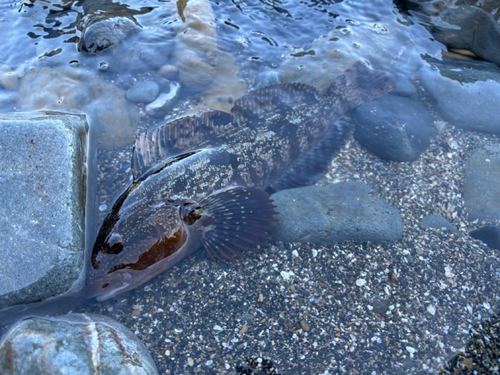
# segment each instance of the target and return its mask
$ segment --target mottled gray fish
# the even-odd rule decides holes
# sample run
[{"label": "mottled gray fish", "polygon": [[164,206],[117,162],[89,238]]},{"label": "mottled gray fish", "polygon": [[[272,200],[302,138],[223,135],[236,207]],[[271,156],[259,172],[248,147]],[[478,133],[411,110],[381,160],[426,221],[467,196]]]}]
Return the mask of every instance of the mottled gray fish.
[{"label": "mottled gray fish", "polygon": [[153,132],[141,135],[136,141],[132,161],[133,183],[118,199],[100,229],[92,253],[88,277],[89,296],[104,300],[142,284],[203,246],[211,257],[231,261],[265,244],[273,225],[274,205],[265,190],[269,188],[276,190],[310,184],[316,175],[323,173],[333,156],[345,142],[346,128],[336,121],[346,112],[364,102],[370,101],[393,90],[395,84],[384,74],[372,70],[359,61],[334,81],[325,94],[321,95],[311,86],[297,83],[275,85],[253,91],[236,101],[230,113],[212,111],[196,116],[179,119],[162,126]]}]

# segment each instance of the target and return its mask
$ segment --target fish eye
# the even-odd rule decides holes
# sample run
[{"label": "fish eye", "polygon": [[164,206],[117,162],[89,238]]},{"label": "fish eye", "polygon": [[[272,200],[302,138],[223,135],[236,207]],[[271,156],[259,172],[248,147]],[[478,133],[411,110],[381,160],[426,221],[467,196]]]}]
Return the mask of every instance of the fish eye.
[{"label": "fish eye", "polygon": [[122,251],[123,247],[123,241],[122,237],[118,234],[116,233],[112,233],[114,234],[111,234],[106,242],[107,250],[108,248],[109,253],[116,254]]}]

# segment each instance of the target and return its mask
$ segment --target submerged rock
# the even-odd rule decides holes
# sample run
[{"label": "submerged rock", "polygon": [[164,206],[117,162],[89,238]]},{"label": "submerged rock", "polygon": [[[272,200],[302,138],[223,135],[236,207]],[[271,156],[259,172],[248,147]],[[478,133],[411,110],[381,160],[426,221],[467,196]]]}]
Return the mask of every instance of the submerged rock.
[{"label": "submerged rock", "polygon": [[81,68],[57,66],[53,68],[45,67],[38,69],[32,69],[22,78],[20,88],[16,99],[23,110],[53,109],[58,110],[81,110],[90,115],[94,121],[93,125],[96,130],[97,140],[111,147],[121,147],[129,144],[133,141],[139,118],[138,113],[134,105],[126,100],[124,91],[110,83],[91,75]]},{"label": "submerged rock", "polygon": [[69,314],[61,316],[48,318],[32,318],[22,321],[12,328],[0,341],[0,373],[5,375],[58,374],[64,375],[81,374],[123,375],[128,374],[158,374],[156,366],[146,348],[129,329],[108,317],[90,314]]},{"label": "submerged rock", "polygon": [[179,70],[179,75],[181,83],[186,86],[192,88],[199,88],[208,85],[215,77],[218,62],[217,37],[214,14],[211,6],[209,0],[191,0],[185,3],[185,7],[179,9],[179,13],[182,23],[176,30],[175,47],[174,57],[176,61],[176,65]]},{"label": "submerged rock", "polygon": [[456,227],[445,218],[439,215],[432,214],[424,217],[420,220],[420,226],[424,229],[430,228],[437,229],[450,232],[455,234],[459,232]]},{"label": "submerged rock", "polygon": [[410,99],[392,95],[388,95],[371,102],[363,104],[355,109],[352,116],[356,126],[354,136],[367,150],[383,159],[400,162],[416,160],[429,146],[432,133],[433,118],[428,110],[420,104]]},{"label": "submerged rock", "polygon": [[428,62],[437,70],[432,69],[428,66],[421,70],[420,77],[426,92],[432,96],[436,108],[444,119],[454,125],[469,130],[490,133],[500,133],[500,125],[496,108],[500,108],[500,68],[493,64],[479,61],[467,61],[444,58],[442,62],[434,59]]},{"label": "submerged rock", "polygon": [[469,235],[474,238],[479,240],[486,244],[489,247],[500,251],[500,227],[492,225],[488,225],[470,232]]},{"label": "submerged rock", "polygon": [[0,197],[0,234],[0,310],[8,306],[39,301],[82,288],[84,283],[84,264],[85,250],[84,231],[85,189],[86,177],[84,171],[87,155],[86,151],[88,126],[85,116],[51,112],[4,114],[0,118],[0,178],[2,189]]},{"label": "submerged rock", "polygon": [[348,182],[337,184],[329,184],[321,187],[317,186],[312,186],[280,191],[271,196],[279,211],[277,227],[275,234],[277,240],[289,242],[299,241],[320,244],[328,244],[344,241],[367,241],[381,243],[389,243],[399,240],[402,234],[403,226],[399,213],[384,200],[369,196],[369,186],[359,182]]},{"label": "submerged rock", "polygon": [[144,103],[149,103],[157,98],[160,90],[158,83],[151,81],[139,81],[134,84],[126,93],[126,98],[131,101],[135,102]]},{"label": "submerged rock", "polygon": [[476,219],[488,221],[500,220],[500,147],[487,146],[483,148],[476,150],[467,161],[465,171],[464,200],[470,219],[475,221]]},{"label": "submerged rock", "polygon": [[105,19],[96,21],[85,27],[82,34],[79,45],[79,49],[91,53],[97,53],[118,44],[125,39],[128,34],[140,28],[132,21],[125,17],[112,17]]}]

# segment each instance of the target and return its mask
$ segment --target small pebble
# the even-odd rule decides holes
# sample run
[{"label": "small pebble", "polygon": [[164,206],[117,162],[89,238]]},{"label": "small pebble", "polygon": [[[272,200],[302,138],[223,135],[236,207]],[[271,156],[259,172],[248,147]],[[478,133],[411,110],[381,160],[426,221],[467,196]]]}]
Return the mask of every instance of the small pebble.
[{"label": "small pebble", "polygon": [[217,325],[215,325],[213,329],[216,331],[222,331],[223,329],[221,326]]},{"label": "small pebble", "polygon": [[436,311],[435,307],[433,305],[429,305],[428,307],[427,305],[427,310],[431,315],[435,315]]},{"label": "small pebble", "polygon": [[366,284],[366,280],[364,279],[357,279],[356,281],[356,285],[362,287],[360,286],[364,286]]},{"label": "small pebble", "polygon": [[103,204],[99,206],[99,211],[102,212],[106,211],[107,209],[108,208],[106,204]]}]

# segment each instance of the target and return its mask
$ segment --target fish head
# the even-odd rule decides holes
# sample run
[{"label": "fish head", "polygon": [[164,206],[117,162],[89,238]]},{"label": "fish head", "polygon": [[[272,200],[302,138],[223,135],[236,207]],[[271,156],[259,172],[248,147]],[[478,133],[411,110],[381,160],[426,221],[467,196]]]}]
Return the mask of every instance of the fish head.
[{"label": "fish head", "polygon": [[105,300],[113,297],[120,293],[137,287],[173,265],[183,258],[188,242],[188,230],[181,216],[181,208],[177,202],[167,200],[159,204],[146,199],[136,200],[133,195],[129,195],[120,205],[118,200],[112,211],[103,222],[93,248],[88,275],[88,298],[97,297],[97,300]]}]

